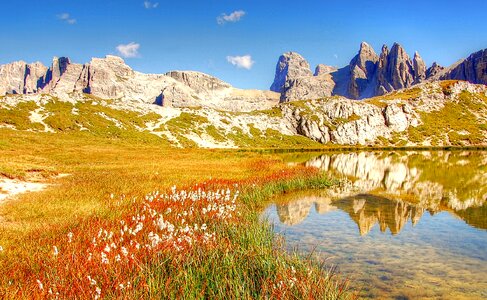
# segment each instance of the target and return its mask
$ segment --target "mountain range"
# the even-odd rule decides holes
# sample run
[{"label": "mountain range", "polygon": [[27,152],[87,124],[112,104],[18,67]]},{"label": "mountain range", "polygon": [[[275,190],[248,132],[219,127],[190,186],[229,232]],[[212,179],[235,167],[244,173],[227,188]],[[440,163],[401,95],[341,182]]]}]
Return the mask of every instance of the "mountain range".
[{"label": "mountain range", "polygon": [[283,54],[278,60],[274,81],[269,91],[247,90],[236,89],[229,84],[215,77],[195,71],[173,71],[162,74],[145,74],[132,70],[121,58],[109,55],[104,58],[94,58],[88,63],[82,64],[72,63],[68,57],[54,58],[49,68],[38,62],[29,64],[23,61],[19,61],[0,66],[0,95],[11,94],[51,94],[63,98],[85,93],[104,99],[116,99],[155,103],[163,106],[178,107],[208,106],[232,110],[241,110],[246,111],[271,107],[278,102],[321,98],[334,95],[338,95],[353,99],[362,99],[385,94],[427,81],[455,79],[480,84],[487,84],[487,49],[479,51],[447,68],[434,63],[428,69],[417,51],[411,60],[403,47],[395,43],[390,50],[384,45],[379,56],[368,43],[362,42],[357,55],[351,60],[349,65],[339,69],[321,64],[312,72],[308,63],[299,53],[291,52]]},{"label": "mountain range", "polygon": [[162,74],[146,74],[132,70],[120,57],[93,58],[90,62],[83,64],[72,63],[67,57],[55,58],[49,68],[38,62],[29,64],[19,61],[0,66],[0,129],[24,130],[36,132],[84,132],[106,137],[122,137],[151,140],[178,147],[236,148],[241,147],[316,147],[321,145],[342,145],[402,147],[474,146],[487,145],[487,96],[486,75],[487,49],[477,52],[447,68],[434,64],[428,69],[418,54],[411,60],[400,45],[394,44],[390,51],[385,46],[380,56],[368,45],[362,42],[359,52],[346,67],[339,69],[319,64],[313,74],[307,61],[299,54],[292,52],[286,53],[279,58],[274,82],[270,91],[238,89],[215,77],[195,71],[173,71]]},{"label": "mountain range", "polygon": [[358,54],[350,61],[349,65],[339,69],[321,64],[316,67],[313,74],[308,63],[300,54],[293,52],[287,52],[280,57],[276,67],[275,79],[270,89],[281,94],[280,102],[308,99],[317,99],[334,95],[338,95],[353,99],[363,99],[386,94],[393,91],[409,87],[426,81],[445,80],[464,80],[472,83],[487,84],[487,48],[472,54],[467,58],[460,60],[450,67],[442,67],[435,62],[428,69],[417,51],[412,60],[403,47],[395,42],[390,50],[385,44],[379,56],[367,42],[361,42]]}]

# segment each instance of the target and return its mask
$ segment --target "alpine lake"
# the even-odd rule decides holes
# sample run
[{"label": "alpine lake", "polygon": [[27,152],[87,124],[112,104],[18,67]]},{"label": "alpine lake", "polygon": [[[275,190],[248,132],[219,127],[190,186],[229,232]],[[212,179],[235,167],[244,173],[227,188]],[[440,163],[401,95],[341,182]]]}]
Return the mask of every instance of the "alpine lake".
[{"label": "alpine lake", "polygon": [[290,193],[274,198],[262,214],[262,219],[271,223],[276,233],[284,238],[289,251],[297,251],[303,255],[313,255],[323,259],[326,267],[335,267],[341,276],[350,280],[351,287],[358,291],[359,298],[372,299],[487,299],[487,151],[416,151],[406,152],[396,151],[382,152],[302,153],[288,154],[286,158],[292,164],[302,164],[319,168],[331,177],[339,179],[339,184],[327,190],[313,190]]}]

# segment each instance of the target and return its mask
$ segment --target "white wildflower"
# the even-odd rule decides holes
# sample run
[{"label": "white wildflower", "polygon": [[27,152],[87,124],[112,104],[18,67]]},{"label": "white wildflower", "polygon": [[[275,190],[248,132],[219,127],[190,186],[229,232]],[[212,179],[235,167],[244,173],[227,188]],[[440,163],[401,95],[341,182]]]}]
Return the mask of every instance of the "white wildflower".
[{"label": "white wildflower", "polygon": [[96,280],[92,279],[89,275],[87,277],[90,283],[90,285],[94,286],[95,285],[97,284]]},{"label": "white wildflower", "polygon": [[37,279],[36,281],[37,281],[38,286],[40,290],[43,290],[43,285],[41,281]]},{"label": "white wildflower", "polygon": [[72,232],[70,232],[67,234],[68,240],[68,242],[71,243],[72,241],[72,239],[74,235]]},{"label": "white wildflower", "polygon": [[107,253],[101,252],[101,263],[104,264],[109,264],[109,261],[106,254]]}]

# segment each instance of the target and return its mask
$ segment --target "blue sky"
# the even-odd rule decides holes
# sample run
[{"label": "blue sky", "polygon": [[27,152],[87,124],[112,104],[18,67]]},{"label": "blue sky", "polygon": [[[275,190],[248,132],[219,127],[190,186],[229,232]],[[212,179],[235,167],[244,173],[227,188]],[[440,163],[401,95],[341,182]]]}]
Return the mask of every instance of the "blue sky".
[{"label": "blue sky", "polygon": [[[391,45],[396,41],[403,45],[409,54],[418,51],[429,66],[434,60],[443,65],[449,65],[473,52],[487,47],[487,27],[486,22],[487,0],[423,0],[353,1],[349,0],[289,1],[262,0],[258,1],[217,0],[177,1],[150,0],[23,0],[19,1],[3,1],[1,6],[3,13],[0,19],[0,65],[16,60],[41,61],[48,66],[53,56],[69,56],[72,61],[80,63],[88,62],[93,57],[102,57],[108,54],[120,55],[117,46],[129,57],[124,61],[136,70],[148,73],[164,73],[171,70],[197,70],[216,76],[240,88],[268,89],[273,79],[276,61],[281,53],[288,51],[297,51],[309,61],[313,69],[316,64],[321,63],[340,67],[346,65],[357,52],[361,41],[366,41],[379,52],[383,44]],[[131,43],[136,46],[122,47]]]}]

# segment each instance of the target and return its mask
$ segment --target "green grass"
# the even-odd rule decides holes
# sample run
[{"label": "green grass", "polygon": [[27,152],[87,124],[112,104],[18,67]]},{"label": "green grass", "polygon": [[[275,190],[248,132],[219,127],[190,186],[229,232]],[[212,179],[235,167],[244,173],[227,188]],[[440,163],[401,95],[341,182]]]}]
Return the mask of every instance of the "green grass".
[{"label": "green grass", "polygon": [[27,129],[36,130],[44,130],[44,126],[38,123],[32,123],[29,118],[31,112],[38,108],[38,105],[33,101],[29,101],[25,102],[19,102],[15,108],[0,108],[0,124],[5,124],[13,126],[19,130],[29,130]]}]

